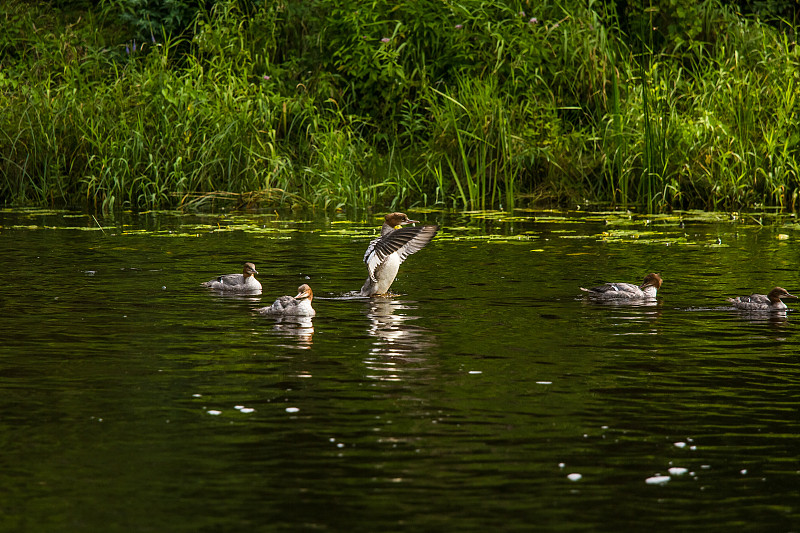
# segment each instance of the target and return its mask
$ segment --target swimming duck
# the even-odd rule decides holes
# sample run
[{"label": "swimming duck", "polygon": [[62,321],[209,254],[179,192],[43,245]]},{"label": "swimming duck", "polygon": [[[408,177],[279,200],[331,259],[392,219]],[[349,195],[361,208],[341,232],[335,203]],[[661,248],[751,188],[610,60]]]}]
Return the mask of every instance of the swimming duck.
[{"label": "swimming duck", "polygon": [[253,276],[258,273],[255,266],[251,261],[244,264],[243,274],[236,274],[222,275],[212,280],[202,283],[202,286],[221,291],[236,292],[256,292],[262,290],[262,286],[258,280]]},{"label": "swimming duck", "polygon": [[312,290],[308,284],[303,284],[298,287],[298,293],[295,297],[289,296],[283,296],[279,298],[270,306],[259,308],[254,311],[264,315],[283,316],[314,316],[316,313],[311,304],[313,297]]},{"label": "swimming duck", "polygon": [[767,295],[761,294],[752,294],[748,296],[741,296],[727,299],[735,308],[750,311],[782,311],[787,309],[787,306],[782,302],[781,298],[798,298],[781,287],[774,287]]},{"label": "swimming duck", "polygon": [[658,290],[662,284],[662,279],[660,275],[656,273],[649,273],[644,279],[641,285],[638,286],[630,283],[607,283],[603,285],[589,289],[581,287],[582,291],[590,293],[590,297],[609,300],[632,300],[655,299]]},{"label": "swimming duck", "polygon": [[404,213],[395,212],[385,215],[380,237],[371,241],[364,256],[364,261],[367,266],[369,276],[362,287],[360,293],[364,296],[386,295],[398,272],[399,267],[408,256],[421,250],[436,234],[439,226],[429,225],[417,227],[401,227],[405,225],[419,222],[408,218]]}]

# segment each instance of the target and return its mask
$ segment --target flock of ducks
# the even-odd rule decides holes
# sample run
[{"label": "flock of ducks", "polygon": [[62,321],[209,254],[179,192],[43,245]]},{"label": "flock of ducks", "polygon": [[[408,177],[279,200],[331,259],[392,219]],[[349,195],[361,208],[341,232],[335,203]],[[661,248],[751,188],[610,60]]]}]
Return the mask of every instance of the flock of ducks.
[{"label": "flock of ducks", "polygon": [[[398,272],[400,266],[408,256],[422,249],[431,241],[438,231],[438,225],[408,226],[420,222],[409,218],[405,213],[394,212],[385,215],[380,236],[370,242],[364,256],[364,261],[367,267],[368,277],[358,294],[366,297],[386,295]],[[298,286],[298,294],[294,296],[282,296],[269,306],[256,309],[259,314],[275,316],[314,316],[316,313],[312,306],[313,292],[308,284]],[[244,266],[242,274],[234,274],[222,275],[201,285],[218,291],[238,293],[254,293],[262,291],[262,286],[254,276],[258,271],[253,263],[247,262]]]},{"label": "flock of ducks", "polygon": [[[589,289],[581,287],[582,291],[589,293],[589,297],[609,301],[635,301],[654,300],[662,284],[662,279],[660,275],[655,273],[649,273],[644,279],[641,285],[637,285],[629,283],[609,283]],[[798,298],[781,287],[775,287],[767,294],[754,294],[725,299],[735,308],[747,311],[784,311],[788,308],[782,300],[784,298]]]},{"label": "flock of ducks", "polygon": [[[380,236],[370,242],[364,256],[368,277],[358,294],[365,297],[386,296],[398,272],[400,266],[408,256],[417,252],[426,246],[439,231],[437,225],[409,226],[420,222],[409,218],[405,213],[394,212],[385,215]],[[590,298],[603,301],[630,302],[654,300],[662,284],[662,277],[655,272],[646,275],[641,285],[626,283],[608,283],[588,289],[580,287],[581,291],[587,292]],[[275,316],[314,316],[317,312],[312,308],[313,292],[308,284],[301,284],[296,296],[281,296],[272,305],[256,309],[259,314]],[[244,266],[242,274],[222,275],[201,285],[218,291],[240,293],[253,293],[262,291],[262,286],[254,276],[258,271],[253,263],[247,262]],[[781,287],[775,287],[767,294],[754,294],[727,299],[735,308],[748,311],[785,311],[787,307],[782,298],[798,298]]]}]

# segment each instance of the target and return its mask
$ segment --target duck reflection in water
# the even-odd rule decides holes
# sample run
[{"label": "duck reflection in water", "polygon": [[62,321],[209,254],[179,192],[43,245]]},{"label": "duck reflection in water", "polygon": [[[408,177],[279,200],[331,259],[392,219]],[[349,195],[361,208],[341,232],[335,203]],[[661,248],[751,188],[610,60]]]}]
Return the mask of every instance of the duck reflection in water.
[{"label": "duck reflection in water", "polygon": [[274,335],[286,338],[287,341],[294,340],[296,344],[286,344],[281,346],[302,349],[309,349],[313,343],[314,326],[311,316],[281,316],[273,319],[274,324],[271,331]]},{"label": "duck reflection in water", "polygon": [[368,377],[383,381],[398,381],[402,379],[401,371],[408,369],[406,364],[415,363],[413,370],[421,370],[419,363],[427,361],[425,355],[435,346],[434,337],[430,331],[413,323],[421,317],[408,313],[416,308],[415,302],[403,301],[392,299],[373,299],[366,303],[366,314],[370,322],[368,332],[374,339],[373,345],[365,362],[369,369],[381,372]]},{"label": "duck reflection in water", "polygon": [[610,300],[599,301],[589,298],[583,298],[583,305],[586,309],[587,316],[597,317],[612,328],[609,334],[622,336],[629,335],[659,335],[658,324],[663,312],[663,307],[659,301],[653,300],[622,301]]},{"label": "duck reflection in water", "polygon": [[[732,318],[736,320],[742,320],[755,325],[767,325],[774,330],[780,330],[789,325],[789,320],[787,310],[767,312],[737,310],[735,314]],[[721,308],[724,310],[730,310],[730,308]]]}]

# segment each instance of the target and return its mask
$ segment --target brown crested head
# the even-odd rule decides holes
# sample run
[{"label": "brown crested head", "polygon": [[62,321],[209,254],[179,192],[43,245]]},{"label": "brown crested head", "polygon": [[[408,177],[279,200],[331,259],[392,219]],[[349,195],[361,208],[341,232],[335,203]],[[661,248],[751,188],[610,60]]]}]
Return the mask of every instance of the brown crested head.
[{"label": "brown crested head", "polygon": [[651,273],[646,275],[640,288],[653,287],[659,290],[662,284],[662,279],[660,275],[656,273]]},{"label": "brown crested head", "polygon": [[419,221],[409,219],[405,213],[396,212],[385,215],[384,219],[386,224],[394,228],[395,227],[402,225],[414,223],[419,223]]},{"label": "brown crested head", "polygon": [[254,264],[250,262],[248,262],[244,264],[243,271],[243,276],[246,278],[253,275],[258,273]]},{"label": "brown crested head", "polygon": [[298,294],[294,297],[299,300],[302,299],[307,299],[312,302],[313,298],[313,292],[308,284],[303,284],[298,287]]},{"label": "brown crested head", "polygon": [[776,287],[771,290],[767,296],[771,302],[776,303],[783,298],[797,298],[797,296],[791,294],[786,290],[780,287]]}]

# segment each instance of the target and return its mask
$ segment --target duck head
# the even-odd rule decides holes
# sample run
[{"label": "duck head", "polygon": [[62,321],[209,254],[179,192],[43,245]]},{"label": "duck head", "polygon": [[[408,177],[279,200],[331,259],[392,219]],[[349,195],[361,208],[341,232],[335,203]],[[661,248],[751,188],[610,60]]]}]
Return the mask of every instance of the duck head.
[{"label": "duck head", "polygon": [[775,303],[779,302],[783,298],[797,298],[797,296],[791,294],[786,290],[780,287],[776,287],[771,290],[767,296],[771,303]]},{"label": "duck head", "polygon": [[243,277],[246,279],[251,276],[258,273],[254,264],[250,262],[248,262],[244,264],[243,271]]},{"label": "duck head", "polygon": [[643,283],[640,286],[641,289],[644,289],[648,287],[653,287],[659,290],[662,284],[662,279],[660,275],[656,273],[651,273],[644,277]]},{"label": "duck head", "polygon": [[398,229],[403,225],[415,223],[419,223],[419,221],[409,219],[405,213],[396,212],[385,215],[385,224],[393,228]]},{"label": "duck head", "polygon": [[313,292],[308,284],[303,284],[298,287],[298,293],[295,297],[295,299],[300,300],[307,299],[310,303],[313,299]]}]

